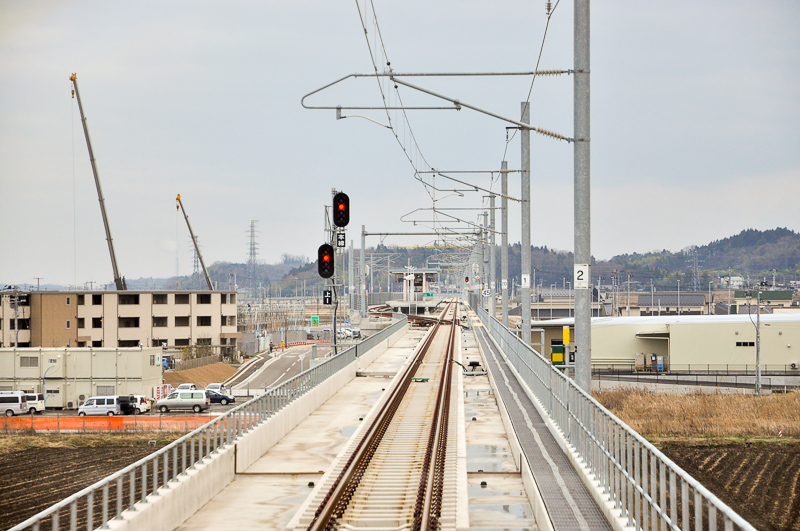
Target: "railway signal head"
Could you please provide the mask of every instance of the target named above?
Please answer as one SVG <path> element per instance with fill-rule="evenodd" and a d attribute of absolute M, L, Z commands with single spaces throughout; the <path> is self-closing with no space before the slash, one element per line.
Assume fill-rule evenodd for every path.
<path fill-rule="evenodd" d="M 467 283 L 468 285 L 469 281 L 469 277 L 467 277 L 469 276 L 465 277 L 465 283 Z"/>
<path fill-rule="evenodd" d="M 334 272 L 334 251 L 332 246 L 328 244 L 324 244 L 319 247 L 318 254 L 318 273 L 323 278 L 329 278 L 333 276 Z"/>
<path fill-rule="evenodd" d="M 333 218 L 334 224 L 338 227 L 344 227 L 348 225 L 350 218 L 349 199 L 348 195 L 342 192 L 339 192 L 333 196 Z"/>

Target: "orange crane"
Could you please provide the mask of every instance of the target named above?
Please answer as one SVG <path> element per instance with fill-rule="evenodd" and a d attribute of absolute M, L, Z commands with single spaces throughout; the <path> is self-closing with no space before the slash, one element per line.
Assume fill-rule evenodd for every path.
<path fill-rule="evenodd" d="M 110 254 L 112 265 L 115 285 L 117 290 L 127 290 L 125 279 L 119 273 L 118 267 L 111 235 L 101 186 L 96 162 L 91 143 L 86 118 L 84 114 L 77 84 L 76 74 L 74 72 L 70 78 L 74 87 L 72 94 L 77 100 L 88 149 L 90 161 L 93 173 L 97 191 Z"/>

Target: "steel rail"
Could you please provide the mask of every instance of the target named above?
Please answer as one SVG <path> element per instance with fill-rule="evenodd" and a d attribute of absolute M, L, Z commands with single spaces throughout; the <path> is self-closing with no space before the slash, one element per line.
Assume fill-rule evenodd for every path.
<path fill-rule="evenodd" d="M 417 350 L 414 359 L 409 364 L 400 380 L 382 406 L 362 438 L 317 508 L 307 530 L 318 531 L 336 529 L 338 525 L 337 520 L 342 517 L 359 484 L 370 462 L 402 402 L 406 393 L 436 336 L 443 319 L 456 303 L 451 302 L 444 310 Z M 456 327 L 452 327 L 447 347 L 450 349 L 454 336 L 452 331 Z M 450 364 L 448 361 L 445 368 L 449 368 Z"/>
<path fill-rule="evenodd" d="M 447 437 L 451 393 L 452 363 L 455 344 L 455 334 L 457 318 L 457 305 L 453 305 L 453 316 L 446 349 L 446 355 L 443 371 L 443 376 L 440 381 L 434 420 L 432 424 L 422 477 L 420 485 L 418 501 L 412 530 L 416 531 L 427 530 L 431 531 L 439 529 L 439 520 L 441 512 L 445 468 Z"/>

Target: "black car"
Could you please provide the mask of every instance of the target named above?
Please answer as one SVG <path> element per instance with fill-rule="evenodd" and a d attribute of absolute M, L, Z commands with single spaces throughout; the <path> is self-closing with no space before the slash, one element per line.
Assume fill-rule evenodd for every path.
<path fill-rule="evenodd" d="M 118 398 L 118 403 L 122 414 L 127 415 L 133 414 L 136 410 L 135 400 L 134 396 L 126 395 L 119 395 Z"/>
<path fill-rule="evenodd" d="M 211 403 L 218 403 L 224 406 L 235 402 L 235 397 L 228 395 L 212 390 L 206 390 L 207 395 Z"/>

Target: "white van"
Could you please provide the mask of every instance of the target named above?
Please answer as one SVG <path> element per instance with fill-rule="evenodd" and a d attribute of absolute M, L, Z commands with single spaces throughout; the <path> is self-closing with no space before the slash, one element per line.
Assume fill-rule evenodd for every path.
<path fill-rule="evenodd" d="M 210 407 L 210 401 L 207 394 L 204 390 L 179 390 L 173 392 L 165 398 L 158 401 L 156 405 L 158 410 L 162 413 L 166 413 L 171 410 L 184 409 L 190 409 L 197 413 L 202 412 Z"/>
<path fill-rule="evenodd" d="M 26 393 L 25 397 L 27 402 L 28 408 L 28 412 L 31 414 L 44 412 L 45 408 L 45 402 L 44 395 L 40 394 Z"/>
<path fill-rule="evenodd" d="M 15 415 L 19 415 L 28 413 L 28 407 L 24 392 L 20 391 L 0 391 L 0 412 L 4 413 L 7 418 Z"/>
<path fill-rule="evenodd" d="M 111 416 L 121 414 L 118 396 L 97 396 L 88 398 L 78 409 L 78 415 L 83 416 L 106 415 Z"/>
<path fill-rule="evenodd" d="M 140 415 L 141 414 L 151 411 L 151 405 L 150 401 L 147 397 L 140 395 L 134 395 L 134 405 Z"/>

